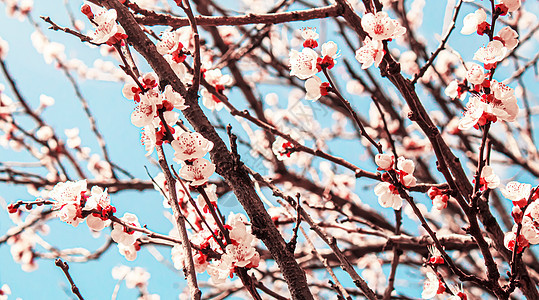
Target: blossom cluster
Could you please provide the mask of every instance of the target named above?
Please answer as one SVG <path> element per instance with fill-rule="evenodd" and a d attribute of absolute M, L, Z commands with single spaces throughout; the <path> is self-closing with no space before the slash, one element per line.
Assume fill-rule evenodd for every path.
<path fill-rule="evenodd" d="M 398 157 L 396 169 L 395 164 L 394 156 L 389 154 L 378 154 L 374 157 L 379 170 L 388 171 L 382 174 L 382 181 L 374 189 L 375 194 L 378 196 L 378 201 L 381 206 L 386 208 L 391 207 L 396 210 L 399 210 L 402 206 L 403 200 L 399 193 L 399 188 L 394 185 L 394 180 L 407 189 L 416 185 L 416 178 L 412 175 L 415 169 L 415 165 L 413 161 L 402 157 Z M 395 175 L 395 179 L 391 177 Z"/>

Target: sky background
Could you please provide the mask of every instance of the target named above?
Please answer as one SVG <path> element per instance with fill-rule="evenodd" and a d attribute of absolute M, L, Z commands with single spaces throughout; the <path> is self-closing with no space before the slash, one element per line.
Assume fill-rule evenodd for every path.
<path fill-rule="evenodd" d="M 39 106 L 39 96 L 43 94 L 53 97 L 57 103 L 43 114 L 44 119 L 64 138 L 63 130 L 77 127 L 81 130 L 82 145 L 92 148 L 93 152 L 100 153 L 81 106 L 65 76 L 51 64 L 46 64 L 41 55 L 36 52 L 30 40 L 30 35 L 34 30 L 29 21 L 6 17 L 4 11 L 5 5 L 0 2 L 0 36 L 9 43 L 10 49 L 7 58 L 7 67 L 33 108 Z M 122 83 L 88 80 L 83 80 L 80 86 L 107 144 L 112 160 L 139 178 L 148 179 L 144 166 L 148 167 L 152 175 L 156 175 L 159 170 L 144 157 L 145 151 L 139 143 L 140 131 L 130 123 L 130 114 L 134 106 L 132 102 L 124 98 L 121 93 Z M 70 271 L 82 293 L 88 299 L 109 299 L 116 284 L 111 275 L 111 268 L 118 265 L 141 266 L 150 271 L 149 292 L 161 294 L 161 299 L 177 299 L 177 295 L 185 285 L 182 274 L 161 263 L 146 249 L 139 251 L 137 259 L 133 262 L 126 261 L 113 246 L 98 260 L 85 263 L 70 263 Z M 19 265 L 13 261 L 8 244 L 1 244 L 0 249 L 0 286 L 6 282 L 11 288 L 13 296 L 25 299 L 72 299 L 66 279 L 53 260 L 38 260 L 39 270 L 29 273 L 22 271 Z M 157 232 L 168 233 L 173 226 L 163 217 L 162 198 L 156 191 L 137 192 L 127 191 L 111 195 L 112 202 L 117 208 L 119 217 L 126 211 L 136 214 L 142 224 L 148 224 L 150 229 Z M 80 59 L 90 67 L 99 56 L 99 50 L 82 44 L 75 38 L 60 32 L 48 31 L 45 23 L 37 18 L 41 15 L 50 16 L 57 24 L 70 25 L 62 0 L 41 1 L 36 0 L 32 17 L 40 26 L 50 40 L 62 43 L 66 46 L 67 57 Z M 51 233 L 43 238 L 58 248 L 84 247 L 91 250 L 99 248 L 106 240 L 103 236 L 93 238 L 85 223 L 76 228 L 53 219 L 49 224 Z M 420 30 L 433 51 L 438 43 L 435 35 L 441 32 L 447 0 L 427 1 L 424 11 L 425 19 Z M 485 43 L 484 39 L 479 41 L 470 36 L 459 35 L 463 17 L 476 8 L 465 5 L 457 22 L 457 28 L 449 44 L 461 53 L 466 61 L 472 60 L 474 49 Z M 369 170 L 375 170 L 374 165 L 348 141 L 339 141 L 334 145 L 340 149 L 339 155 Z M 33 200 L 24 187 L 0 184 L 0 201 Z M 363 201 L 378 208 L 376 198 L 372 192 L 373 182 L 358 180 L 357 191 Z M 309 27 L 321 28 L 321 43 L 334 36 L 334 29 L 317 21 L 292 23 L 294 28 Z M 418 280 L 415 284 L 397 280 L 397 290 L 405 292 L 410 296 L 419 297 L 422 282 Z M 0 148 L 0 161 L 34 161 L 25 154 Z M 277 92 L 281 97 L 281 104 L 285 106 L 288 90 L 272 85 L 259 86 L 260 93 Z M 221 199 L 225 211 L 244 212 L 233 196 L 227 196 L 226 200 Z M 0 237 L 13 225 L 5 210 L 0 210 Z M 320 103 L 307 102 L 322 120 L 329 120 L 331 115 Z M 367 97 L 356 97 L 352 103 L 358 111 L 365 112 L 371 103 Z M 138 291 L 127 289 L 123 283 L 117 299 L 135 299 Z M 418 271 L 399 267 L 399 278 L 419 275 Z M 539 87 L 529 84 L 532 105 L 536 104 Z M 537 46 L 537 41 L 531 43 L 530 49 L 522 49 L 522 56 L 532 57 Z M 256 160 L 243 155 L 247 165 L 264 171 Z M 77 19 L 85 19 L 79 11 L 80 2 L 70 1 Z M 166 248 L 156 249 L 170 262 L 170 251 Z M 537 2 L 529 1 L 528 7 L 533 13 L 538 13 Z M 337 65 L 334 72 L 341 86 L 345 84 Z M 532 72 L 527 72 L 524 79 L 528 82 L 536 83 Z M 219 115 L 227 122 L 234 122 L 224 110 Z M 13 98 L 4 78 L 0 75 L 0 83 L 6 84 L 6 93 Z M 524 174 L 519 179 L 534 184 L 533 179 Z M 405 217 L 405 225 L 411 226 L 411 232 L 417 226 Z M 344 49 L 342 55 L 353 59 L 353 55 Z M 346 274 L 339 273 L 341 278 L 348 284 Z M 208 276 L 199 275 L 199 280 L 204 281 Z M 391 216 L 393 212 L 386 210 L 382 213 Z M 241 126 L 236 122 L 232 125 L 239 130 Z M 233 89 L 231 98 L 239 94 Z M 497 77 L 507 73 L 499 70 Z M 424 197 L 418 200 L 427 203 Z M 343 41 L 335 41 L 341 46 Z M 85 31 L 90 29 L 87 23 Z M 392 47 L 399 47 L 392 42 Z M 112 58 L 104 59 L 115 62 Z"/>

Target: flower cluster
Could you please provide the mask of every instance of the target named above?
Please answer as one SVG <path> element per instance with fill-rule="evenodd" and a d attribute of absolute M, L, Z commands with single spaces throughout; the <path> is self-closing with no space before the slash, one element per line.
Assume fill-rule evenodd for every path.
<path fill-rule="evenodd" d="M 505 234 L 504 243 L 509 250 L 513 251 L 517 242 L 518 245 L 517 252 L 521 252 L 530 244 L 539 244 L 539 202 L 535 200 L 539 198 L 538 190 L 534 190 L 533 195 L 531 185 L 513 181 L 507 184 L 504 189 L 501 190 L 503 195 L 513 203 L 512 214 L 515 223 L 511 231 Z M 522 227 L 520 233 L 517 237 L 517 234 L 519 223 Z"/>
<path fill-rule="evenodd" d="M 402 198 L 400 197 L 398 188 L 393 183 L 395 179 L 401 185 L 406 188 L 412 187 L 416 185 L 416 178 L 412 175 L 415 169 L 415 165 L 413 161 L 400 156 L 397 161 L 397 169 L 394 168 L 394 159 L 393 155 L 385 154 L 376 154 L 375 161 L 380 170 L 389 171 L 382 174 L 382 182 L 377 185 L 374 189 L 375 194 L 378 196 L 378 201 L 383 208 L 391 207 L 396 210 L 400 209 L 402 206 Z M 391 177 L 393 176 L 397 177 L 394 179 Z"/>
<path fill-rule="evenodd" d="M 107 10 L 103 8 L 96 6 L 91 7 L 89 4 L 84 4 L 81 8 L 81 12 L 87 16 L 97 28 L 89 34 L 93 43 L 100 44 L 105 43 L 111 46 L 118 43 L 127 38 L 125 31 L 121 26 L 116 23 L 117 13 L 114 9 Z"/>

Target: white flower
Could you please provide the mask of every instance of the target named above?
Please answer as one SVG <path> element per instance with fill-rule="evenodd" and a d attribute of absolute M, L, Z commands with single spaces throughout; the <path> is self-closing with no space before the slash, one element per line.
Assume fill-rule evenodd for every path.
<path fill-rule="evenodd" d="M 505 188 L 501 190 L 502 194 L 507 198 L 510 200 L 515 201 L 519 201 L 523 199 L 527 200 L 530 194 L 531 190 L 531 185 L 529 184 L 520 183 L 515 181 L 512 181 L 507 184 Z"/>
<path fill-rule="evenodd" d="M 494 40 L 489 42 L 486 47 L 482 47 L 477 50 L 474 55 L 473 59 L 481 62 L 485 64 L 491 64 L 496 63 L 502 60 L 505 56 L 507 52 L 507 48 L 503 45 L 502 41 Z"/>
<path fill-rule="evenodd" d="M 501 119 L 508 122 L 514 122 L 518 114 L 519 110 L 516 97 L 513 89 L 502 83 L 492 80 L 491 85 L 491 91 L 493 92 L 495 100 L 490 103 L 492 105 L 494 114 Z"/>
<path fill-rule="evenodd" d="M 505 5 L 508 9 L 509 12 L 513 12 L 517 10 L 521 5 L 521 0 L 501 0 L 501 3 Z"/>
<path fill-rule="evenodd" d="M 290 76 L 296 76 L 301 79 L 306 79 L 313 76 L 318 73 L 317 64 L 317 60 L 319 56 L 313 49 L 309 48 L 304 48 L 301 53 L 295 50 L 291 50 L 290 55 L 290 70 L 291 68 Z"/>
<path fill-rule="evenodd" d="M 485 180 L 485 183 L 489 189 L 494 189 L 498 187 L 500 183 L 500 178 L 495 174 L 494 173 L 491 167 L 487 165 L 483 167 L 480 177 Z"/>
<path fill-rule="evenodd" d="M 458 97 L 458 84 L 459 84 L 458 80 L 454 79 L 456 80 L 451 81 L 448 85 L 444 91 L 445 95 L 453 99 Z"/>
<path fill-rule="evenodd" d="M 137 287 L 138 288 L 146 288 L 149 280 L 151 276 L 144 268 L 138 267 L 136 267 L 130 270 L 126 275 L 125 278 L 126 287 L 130 289 Z"/>
<path fill-rule="evenodd" d="M 40 106 L 44 107 L 48 107 L 54 105 L 55 101 L 54 98 L 51 97 L 43 94 L 41 94 L 39 100 L 40 98 Z"/>
<path fill-rule="evenodd" d="M 339 57 L 338 56 L 338 47 L 336 43 L 332 41 L 331 41 L 324 43 L 322 46 L 322 50 L 321 52 L 322 56 L 329 56 L 333 58 Z"/>
<path fill-rule="evenodd" d="M 192 160 L 197 158 L 201 158 L 205 155 L 212 149 L 214 144 L 210 141 L 205 138 L 200 134 L 195 132 L 191 133 L 187 132 L 183 132 L 178 138 L 171 142 L 171 146 L 175 149 L 175 162 L 181 162 L 187 160 Z"/>
<path fill-rule="evenodd" d="M 399 195 L 394 186 L 387 182 L 380 182 L 374 189 L 375 194 L 378 196 L 378 201 L 381 206 L 385 208 L 391 207 L 396 210 L 400 209 L 402 206 L 402 199 Z"/>
<path fill-rule="evenodd" d="M 322 84 L 322 80 L 318 77 L 317 76 L 313 76 L 305 81 L 305 86 L 306 92 L 305 99 L 307 100 L 311 100 L 315 101 L 319 99 L 321 96 L 320 85 Z"/>
<path fill-rule="evenodd" d="M 459 120 L 458 129 L 462 130 L 466 130 L 471 128 L 475 126 L 483 114 L 486 109 L 487 104 L 481 101 L 480 97 L 473 95 L 470 99 L 466 106 L 466 110 L 464 113 L 464 117 Z"/>
<path fill-rule="evenodd" d="M 356 60 L 362 64 L 362 69 L 366 69 L 374 63 L 376 68 L 378 67 L 383 58 L 384 54 L 383 46 L 380 40 L 372 40 L 368 37 L 366 37 L 362 47 L 356 51 L 356 55 L 355 56 Z"/>
<path fill-rule="evenodd" d="M 92 37 L 92 42 L 97 43 L 105 43 L 119 31 L 119 27 L 116 23 L 117 13 L 113 8 L 109 10 L 103 10 L 96 14 L 93 20 L 98 26 L 95 31 L 90 34 L 91 39 Z"/>
<path fill-rule="evenodd" d="M 439 287 L 439 280 L 434 272 L 427 272 L 426 274 L 427 278 L 424 283 L 423 288 L 422 295 L 421 293 L 421 298 L 425 299 L 429 299 L 434 298 L 437 294 Z"/>
<path fill-rule="evenodd" d="M 132 246 L 135 242 L 142 234 L 141 232 L 130 229 L 122 225 L 117 223 L 113 223 L 113 229 L 111 233 L 111 237 L 116 243 L 122 244 L 126 246 Z M 123 222 L 133 227 L 140 227 L 137 216 L 133 214 L 129 213 L 125 213 L 123 217 L 120 218 Z"/>
<path fill-rule="evenodd" d="M 303 28 L 301 32 L 301 37 L 306 40 L 310 39 L 315 40 L 317 40 L 319 37 L 318 33 L 316 33 L 316 30 L 312 28 Z"/>
<path fill-rule="evenodd" d="M 156 135 L 154 126 L 151 124 L 143 127 L 141 131 L 141 142 L 145 147 L 146 152 L 145 156 L 148 156 L 152 154 L 154 149 L 155 149 L 156 143 Z"/>
<path fill-rule="evenodd" d="M 4 284 L 0 289 L 0 300 L 8 300 L 8 295 L 11 295 L 11 291 L 10 287 L 6 284 Z"/>
<path fill-rule="evenodd" d="M 164 98 L 170 102 L 176 109 L 183 110 L 189 107 L 185 105 L 185 99 L 178 93 L 173 90 L 172 86 L 168 85 L 165 88 L 164 94 Z"/>
<path fill-rule="evenodd" d="M 363 29 L 367 32 L 372 39 L 377 40 L 385 40 L 397 37 L 403 35 L 406 31 L 406 29 L 400 25 L 397 21 L 390 18 L 386 12 L 380 11 L 375 14 L 369 13 L 365 14 L 361 20 L 361 25 Z"/>
<path fill-rule="evenodd" d="M 468 68 L 468 70 L 466 74 L 467 81 L 473 84 L 480 84 L 484 81 L 485 77 L 484 68 L 479 65 L 475 63 L 469 63 Z"/>
<path fill-rule="evenodd" d="M 517 32 L 510 27 L 506 26 L 499 31 L 497 36 L 508 50 L 512 50 L 517 46 L 519 42 L 518 37 L 519 36 Z"/>
<path fill-rule="evenodd" d="M 170 54 L 171 54 L 178 50 L 180 44 L 179 41 L 180 36 L 178 35 L 177 31 L 166 31 L 162 33 L 161 40 L 157 42 L 156 46 L 157 50 L 161 55 Z"/>
<path fill-rule="evenodd" d="M 206 108 L 219 111 L 224 107 L 224 103 L 222 102 L 210 92 L 206 89 L 202 89 L 201 92 L 203 104 Z"/>
<path fill-rule="evenodd" d="M 486 21 L 487 16 L 485 11 L 483 9 L 479 9 L 472 13 L 466 15 L 463 21 L 464 26 L 461 30 L 461 34 L 469 35 L 474 33 L 477 32 L 478 28 L 479 25 Z"/>
<path fill-rule="evenodd" d="M 375 157 L 375 162 L 376 164 L 379 168 L 379 170 L 389 170 L 393 168 L 394 164 L 394 156 L 389 154 L 377 154 Z"/>
<path fill-rule="evenodd" d="M 215 171 L 215 165 L 211 162 L 203 158 L 199 158 L 194 160 L 191 165 L 186 165 L 188 164 L 183 165 L 179 172 L 179 175 L 186 180 L 191 181 L 191 186 L 199 186 L 204 184 Z"/>
<path fill-rule="evenodd" d="M 143 127 L 152 123 L 153 119 L 157 116 L 157 112 L 156 103 L 155 99 L 159 97 L 159 95 L 157 92 L 150 90 L 141 96 L 139 103 L 131 115 L 131 120 L 132 124 L 138 127 Z"/>
<path fill-rule="evenodd" d="M 128 261 L 133 261 L 136 259 L 137 255 L 137 251 L 135 245 L 126 245 L 118 243 L 117 246 L 120 254 L 124 256 Z"/>

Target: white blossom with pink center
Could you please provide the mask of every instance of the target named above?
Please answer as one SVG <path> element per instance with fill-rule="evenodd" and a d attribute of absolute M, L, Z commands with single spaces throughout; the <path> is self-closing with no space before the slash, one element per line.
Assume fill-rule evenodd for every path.
<path fill-rule="evenodd" d="M 224 103 L 222 102 L 206 89 L 202 89 L 201 91 L 202 101 L 204 106 L 209 109 L 213 111 L 214 110 L 220 111 L 224 106 Z"/>
<path fill-rule="evenodd" d="M 126 246 L 132 246 L 135 242 L 142 234 L 141 232 L 130 229 L 118 223 L 113 223 L 113 229 L 111 233 L 111 238 L 117 243 L 122 244 Z M 123 217 L 120 218 L 123 222 L 131 226 L 140 228 L 140 224 L 136 215 L 129 213 L 125 213 Z"/>
<path fill-rule="evenodd" d="M 290 53 L 290 60 L 289 60 L 291 72 L 290 71 L 290 76 L 296 76 L 300 79 L 306 79 L 315 75 L 318 71 L 317 66 L 317 62 L 319 55 L 313 49 L 309 48 L 303 48 L 302 52 L 292 49 Z"/>
<path fill-rule="evenodd" d="M 49 194 L 49 197 L 56 201 L 52 208 L 58 210 L 56 213 L 60 220 L 69 224 L 75 227 L 84 220 L 81 215 L 81 200 L 87 188 L 87 184 L 86 180 L 61 182 L 55 185 L 53 189 Z"/>
<path fill-rule="evenodd" d="M 161 100 L 159 93 L 153 90 L 148 90 L 145 94 L 141 95 L 139 103 L 131 115 L 131 120 L 132 124 L 138 127 L 143 127 L 152 123 L 152 122 L 157 115 L 158 114 L 156 104 L 160 104 Z"/>
<path fill-rule="evenodd" d="M 331 41 L 330 41 L 323 44 L 321 52 L 322 56 L 328 56 L 333 58 L 334 59 L 338 57 L 339 57 L 339 53 L 337 44 L 335 42 Z"/>
<path fill-rule="evenodd" d="M 530 195 L 531 191 L 531 185 L 514 181 L 507 183 L 507 185 L 501 191 L 504 196 L 505 197 L 512 201 L 519 201 L 523 199 L 527 200 Z"/>
<path fill-rule="evenodd" d="M 480 176 L 483 181 L 484 179 L 484 183 L 488 189 L 494 189 L 498 187 L 500 183 L 500 179 L 494 172 L 492 168 L 492 167 L 487 165 L 483 167 L 482 171 Z"/>
<path fill-rule="evenodd" d="M 102 211 L 111 209 L 110 198 L 108 192 L 97 186 L 93 186 L 91 190 L 91 196 L 87 200 L 85 206 L 83 210 L 91 211 L 92 210 L 97 210 Z M 86 221 L 88 227 L 95 231 L 100 231 L 106 227 L 110 225 L 110 220 L 106 219 L 104 220 L 98 216 L 93 216 L 95 215 L 91 214 L 87 216 Z"/>
<path fill-rule="evenodd" d="M 394 166 L 394 156 L 390 154 L 386 154 L 385 153 L 381 154 L 377 154 L 375 157 L 375 162 L 378 167 L 378 170 L 389 170 L 393 168 Z"/>
<path fill-rule="evenodd" d="M 0 300 L 8 300 L 8 295 L 11 295 L 11 291 L 10 287 L 6 284 L 3 284 L 1 288 L 0 289 Z"/>
<path fill-rule="evenodd" d="M 204 79 L 210 84 L 216 87 L 221 86 L 226 86 L 231 85 L 233 81 L 231 76 L 227 74 L 223 75 L 220 69 L 211 69 L 213 70 L 208 70 L 204 72 Z"/>
<path fill-rule="evenodd" d="M 499 39 L 508 50 L 512 50 L 517 46 L 519 42 L 518 37 L 519 36 L 517 32 L 510 27 L 506 26 L 499 31 L 497 37 L 496 35 L 495 39 Z"/>
<path fill-rule="evenodd" d="M 146 288 L 148 284 L 148 280 L 150 279 L 151 275 L 144 268 L 138 267 L 136 267 L 132 269 L 125 275 L 125 279 L 126 287 L 130 289 L 137 288 L 142 289 Z"/>
<path fill-rule="evenodd" d="M 171 142 L 171 146 L 175 149 L 175 156 L 174 160 L 179 163 L 187 160 L 191 160 L 201 158 L 207 154 L 213 147 L 213 143 L 205 138 L 199 133 L 195 132 L 184 132 L 177 138 Z"/>
<path fill-rule="evenodd" d="M 361 26 L 366 31 L 373 40 L 385 40 L 395 38 L 404 35 L 407 30 L 399 24 L 398 21 L 391 19 L 386 12 L 380 11 L 375 14 L 369 13 L 365 14 L 361 20 Z"/>
<path fill-rule="evenodd" d="M 399 195 L 395 187 L 391 184 L 387 182 L 380 182 L 374 189 L 375 194 L 378 196 L 378 201 L 381 206 L 385 208 L 391 207 L 396 210 L 400 209 L 402 207 L 402 203 L 403 199 Z"/>
<path fill-rule="evenodd" d="M 107 10 L 96 8 L 101 10 L 95 14 L 93 20 L 97 25 L 96 30 L 89 35 L 92 39 L 91 41 L 98 44 L 106 42 L 117 33 L 119 32 L 120 26 L 116 24 L 117 12 L 113 9 Z"/>
<path fill-rule="evenodd" d="M 466 106 L 466 110 L 463 117 L 459 120 L 458 129 L 462 130 L 466 130 L 471 128 L 475 126 L 483 114 L 487 107 L 486 103 L 482 102 L 480 97 L 473 95 L 470 99 Z"/>
<path fill-rule="evenodd" d="M 502 83 L 493 80 L 491 83 L 491 90 L 493 93 L 495 99 L 491 102 L 493 113 L 499 118 L 505 121 L 510 122 L 514 122 L 518 114 L 519 110 L 516 97 L 513 89 Z"/>
<path fill-rule="evenodd" d="M 507 49 L 500 40 L 494 40 L 490 42 L 484 47 L 480 47 L 475 53 L 473 59 L 481 62 L 485 64 L 493 64 L 498 62 L 502 60 L 505 56 L 507 52 Z"/>
<path fill-rule="evenodd" d="M 173 90 L 172 86 L 168 85 L 167 85 L 163 94 L 165 99 L 169 101 L 176 109 L 183 110 L 189 107 L 190 106 L 185 105 L 185 99 L 178 93 Z"/>
<path fill-rule="evenodd" d="M 126 245 L 118 243 L 117 245 L 119 253 L 124 256 L 126 260 L 130 261 L 134 261 L 136 259 L 137 255 L 137 251 L 135 245 Z"/>
<path fill-rule="evenodd" d="M 301 37 L 306 40 L 312 39 L 313 40 L 317 40 L 319 37 L 319 35 L 314 28 L 305 28 L 301 30 Z"/>
<path fill-rule="evenodd" d="M 181 245 L 175 245 L 171 250 L 171 258 L 173 262 L 174 266 L 178 270 L 183 270 L 185 263 L 185 259 L 184 250 Z M 196 273 L 201 273 L 205 272 L 209 264 L 206 256 L 199 252 L 193 249 L 192 255 Z"/>
<path fill-rule="evenodd" d="M 239 267 L 245 267 L 250 268 L 259 266 L 260 257 L 254 246 L 257 244 L 257 240 L 245 224 L 245 217 L 241 214 L 236 214 L 230 213 L 227 224 L 228 223 L 232 228 L 229 233 L 232 243 L 226 246 L 226 255 L 230 255 L 232 257 L 233 265 Z"/>
<path fill-rule="evenodd" d="M 361 48 L 357 50 L 355 56 L 356 60 L 362 64 L 362 69 L 366 69 L 374 64 L 376 68 L 378 67 L 383 58 L 384 54 L 383 43 L 379 40 L 372 40 L 368 37 L 366 37 L 363 44 Z"/>
<path fill-rule="evenodd" d="M 486 12 L 482 9 L 479 9 L 474 12 L 467 15 L 465 17 L 463 21 L 463 25 L 464 25 L 460 32 L 465 35 L 469 35 L 474 33 L 477 32 L 478 28 L 479 25 L 486 21 L 487 16 Z"/>
<path fill-rule="evenodd" d="M 468 66 L 468 70 L 466 74 L 467 81 L 473 84 L 482 84 L 485 78 L 485 75 L 483 67 L 478 64 L 474 63 L 469 63 Z"/>
<path fill-rule="evenodd" d="M 190 165 L 186 164 L 183 165 L 178 174 L 184 179 L 190 181 L 192 186 L 199 186 L 205 184 L 209 178 L 215 171 L 215 165 L 211 162 L 203 158 L 196 158 Z"/>
<path fill-rule="evenodd" d="M 413 173 L 415 169 L 415 164 L 412 160 L 408 159 L 406 159 L 403 157 L 399 157 L 397 161 L 397 168 L 399 169 L 400 173 L 401 176 L 400 181 L 404 186 L 408 187 L 412 187 L 416 185 L 416 179 L 413 175 Z"/>
<path fill-rule="evenodd" d="M 179 38 L 180 38 L 179 34 L 175 31 L 164 31 L 161 36 L 161 40 L 157 42 L 156 46 L 157 50 L 161 55 L 170 54 L 171 54 L 178 50 L 179 44 Z"/>
<path fill-rule="evenodd" d="M 216 285 L 220 285 L 224 283 L 233 273 L 233 260 L 231 256 L 223 255 L 220 260 L 215 261 L 208 265 L 207 271 L 211 278 L 212 283 Z"/>
<path fill-rule="evenodd" d="M 521 0 L 501 0 L 500 2 L 505 5 L 508 9 L 509 12 L 513 12 L 517 10 L 521 5 Z"/>
<path fill-rule="evenodd" d="M 305 86 L 306 92 L 305 99 L 307 100 L 311 100 L 315 101 L 318 100 L 321 96 L 320 85 L 322 84 L 322 80 L 317 76 L 313 76 L 305 81 Z"/>
<path fill-rule="evenodd" d="M 434 298 L 437 294 L 439 287 L 439 280 L 436 275 L 435 273 L 429 271 L 426 274 L 427 277 L 423 285 L 423 290 L 421 294 L 421 298 L 426 299 L 430 299 Z"/>

